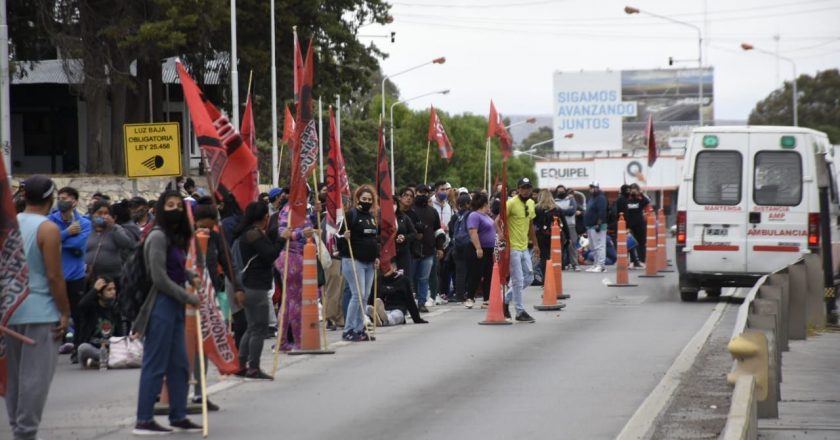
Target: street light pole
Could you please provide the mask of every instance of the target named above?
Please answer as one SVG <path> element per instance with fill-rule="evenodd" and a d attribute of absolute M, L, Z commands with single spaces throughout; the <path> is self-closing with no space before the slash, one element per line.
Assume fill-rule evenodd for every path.
<path fill-rule="evenodd" d="M 434 91 L 393 103 L 390 107 L 390 156 L 391 168 L 392 190 L 396 190 L 395 185 L 395 173 L 394 150 L 394 129 L 393 110 L 396 105 L 405 103 L 428 96 L 436 94 L 446 95 L 450 92 L 449 88 L 444 90 Z"/>
<path fill-rule="evenodd" d="M 798 101 L 797 78 L 797 71 L 795 62 L 791 59 L 772 52 L 754 47 L 752 44 L 742 42 L 741 47 L 744 51 L 754 51 L 775 57 L 791 64 L 793 73 L 792 88 L 792 102 L 793 126 L 798 126 Z"/>
<path fill-rule="evenodd" d="M 386 80 L 405 73 L 415 70 L 430 64 L 444 64 L 446 60 L 445 57 L 439 57 L 432 60 L 410 68 L 390 75 L 384 75 L 381 84 L 381 102 L 381 115 L 384 120 L 385 114 L 385 86 Z"/>
<path fill-rule="evenodd" d="M 271 56 L 271 107 L 272 135 L 271 167 L 272 177 L 272 187 L 277 187 L 279 183 L 278 154 L 278 137 L 277 126 L 278 122 L 277 105 L 277 83 L 276 60 L 275 15 L 275 0 L 271 0 L 270 5 L 270 16 Z"/>
<path fill-rule="evenodd" d="M 230 56 L 231 70 L 231 77 L 232 119 L 235 128 L 239 129 L 240 125 L 239 112 L 238 68 L 237 39 L 236 0 L 230 0 L 231 40 L 231 52 Z"/>
<path fill-rule="evenodd" d="M 8 178 L 11 179 L 12 175 L 11 158 L 10 104 L 9 96 L 10 90 L 10 84 L 8 46 L 8 32 L 6 0 L 0 0 L 0 148 Z"/>
<path fill-rule="evenodd" d="M 647 15 L 677 24 L 689 27 L 695 30 L 698 36 L 698 74 L 699 78 L 698 83 L 698 101 L 699 125 L 703 126 L 704 122 L 703 111 L 703 88 L 704 84 L 703 65 L 703 54 L 702 47 L 703 41 L 701 28 L 693 24 L 661 15 L 646 11 L 630 6 L 626 6 L 624 9 L 625 13 L 629 15 L 638 14 L 643 14 Z"/>

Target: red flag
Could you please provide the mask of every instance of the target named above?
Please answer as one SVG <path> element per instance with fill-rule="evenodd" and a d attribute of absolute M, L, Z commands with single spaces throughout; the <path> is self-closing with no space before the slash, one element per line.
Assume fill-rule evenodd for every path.
<path fill-rule="evenodd" d="M 4 161 L 0 159 L 0 325 L 6 326 L 14 313 L 30 293 L 28 274 L 28 267 L 24 250 L 24 245 L 18 225 L 9 179 L 5 169 Z M 7 370 L 4 335 L 0 331 L 0 397 L 5 395 L 7 379 Z"/>
<path fill-rule="evenodd" d="M 288 145 L 292 145 L 294 139 L 295 133 L 295 122 L 294 118 L 291 113 L 288 106 L 284 106 L 284 125 L 283 130 L 282 141 Z"/>
<path fill-rule="evenodd" d="M 451 143 L 439 117 L 438 116 L 434 107 L 432 105 L 431 109 L 429 129 L 428 136 L 428 140 L 437 142 L 438 147 L 441 158 L 448 160 L 452 159 L 453 153 Z"/>
<path fill-rule="evenodd" d="M 505 159 L 509 158 L 512 154 L 512 138 L 505 128 L 501 117 L 496 110 L 493 101 L 491 100 L 490 114 L 488 119 L 489 123 L 488 128 L 487 137 L 491 138 L 498 135 L 500 143 L 502 156 Z"/>
<path fill-rule="evenodd" d="M 380 215 L 380 221 L 379 225 L 380 233 L 380 265 L 384 273 L 391 268 L 391 259 L 396 256 L 395 240 L 397 229 L 397 225 L 394 207 L 393 193 L 389 168 L 388 156 L 385 150 L 385 144 L 382 121 L 380 121 L 379 134 L 379 144 L 377 161 L 378 165 L 376 183 L 380 207 L 379 211 Z"/>
<path fill-rule="evenodd" d="M 221 310 L 217 304 L 215 290 L 207 267 L 203 269 L 201 287 L 199 291 L 201 314 L 201 329 L 205 354 L 223 375 L 235 374 L 240 368 L 237 350 L 233 336 L 230 332 Z"/>
<path fill-rule="evenodd" d="M 655 136 L 654 131 L 652 114 L 650 114 L 646 125 L 645 132 L 646 141 L 648 149 L 648 166 L 651 167 L 653 166 L 657 159 L 657 150 Z"/>
<path fill-rule="evenodd" d="M 498 246 L 496 250 L 499 269 L 499 279 L 503 286 L 507 285 L 510 269 L 510 253 L 509 230 L 507 222 L 507 159 L 502 159 L 502 173 L 501 182 L 502 188 L 500 196 L 500 207 L 499 216 L 501 225 L 501 229 L 503 236 L 497 240 L 497 244 L 501 240 L 504 244 L 504 248 L 499 250 Z"/>
<path fill-rule="evenodd" d="M 326 204 L 328 239 L 327 246 L 331 252 L 333 251 L 335 234 L 338 232 L 339 225 L 344 221 L 344 197 L 350 198 L 349 182 L 347 177 L 344 159 L 342 154 L 337 131 L 335 117 L 332 107 L 330 107 L 330 120 L 329 155 L 327 163 L 326 186 L 327 184 L 327 199 Z"/>
<path fill-rule="evenodd" d="M 293 71 L 294 87 L 293 96 L 295 103 L 298 103 L 300 97 L 305 65 L 302 56 L 300 46 L 296 29 L 293 32 Z"/>
<path fill-rule="evenodd" d="M 248 144 L 252 152 L 256 157 L 257 153 L 257 146 L 256 131 L 253 113 L 251 94 L 249 93 L 246 100 L 246 105 L 241 124 L 240 132 L 244 142 Z"/>
<path fill-rule="evenodd" d="M 176 64 L 183 90 L 199 145 L 208 160 L 208 169 L 214 189 L 221 185 L 234 195 L 238 204 L 243 210 L 252 201 L 256 200 L 259 193 L 257 182 L 257 159 L 227 118 L 207 99 L 186 71 L 179 60 Z"/>
<path fill-rule="evenodd" d="M 312 98 L 313 76 L 313 46 L 310 40 L 301 81 L 300 98 L 297 104 L 296 132 L 292 150 L 292 174 L 290 180 L 291 187 L 289 200 L 290 208 L 290 216 L 289 227 L 294 228 L 301 226 L 306 221 L 307 195 L 307 180 L 315 169 L 318 151 L 318 138 L 316 124 L 313 118 Z"/>

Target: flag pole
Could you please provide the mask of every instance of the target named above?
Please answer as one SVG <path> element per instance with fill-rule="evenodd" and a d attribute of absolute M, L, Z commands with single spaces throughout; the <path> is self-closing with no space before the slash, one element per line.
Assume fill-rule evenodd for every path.
<path fill-rule="evenodd" d="M 275 15 L 275 0 L 270 0 L 270 7 L 271 47 L 271 92 L 272 150 L 272 186 L 275 187 L 279 186 L 279 167 L 277 122 L 278 124 L 277 103 L 277 83 L 276 60 Z"/>
<path fill-rule="evenodd" d="M 323 118 L 322 103 L 322 99 L 323 98 L 319 97 L 318 102 L 318 119 L 319 153 L 319 162 L 320 178 L 320 182 L 324 182 L 324 162 L 323 157 L 324 153 L 323 130 Z M 313 186 L 313 190 L 317 190 L 318 186 L 317 183 L 319 179 L 315 179 L 315 185 Z"/>
<path fill-rule="evenodd" d="M 323 313 L 323 318 L 321 321 L 321 331 L 323 339 L 323 349 L 327 350 L 328 346 L 328 342 L 326 330 L 326 303 L 323 295 L 321 296 Z M 321 238 L 321 228 L 322 222 L 321 211 L 320 209 L 316 211 L 318 224 L 316 228 L 317 232 L 317 236 L 316 245 L 320 242 Z M 320 254 L 320 245 L 318 245 L 316 255 L 316 259 Z M 313 172 L 313 185 L 314 183 L 316 188 L 317 186 L 316 178 Z M 315 192 L 315 197 L 318 197 L 318 192 Z M 321 268 L 326 272 L 326 268 Z"/>
<path fill-rule="evenodd" d="M 362 321 L 364 322 L 365 310 L 363 298 L 361 291 L 361 287 L 355 263 L 356 262 L 353 251 L 352 244 L 349 238 L 343 237 L 348 241 L 347 245 L 350 255 L 352 268 L 356 286 L 357 290 L 358 301 L 360 306 L 361 316 Z M 365 332 L 369 329 L 365 326 Z M 345 228 L 347 228 L 347 224 L 345 221 Z M 345 233 L 349 232 L 348 228 Z"/>
<path fill-rule="evenodd" d="M 253 70 L 250 70 L 249 75 L 249 80 L 247 90 L 247 95 L 245 96 L 250 96 L 251 92 L 253 76 Z"/>
<path fill-rule="evenodd" d="M 429 164 L 430 148 L 430 141 L 427 141 L 427 149 L 425 165 L 424 182 L 425 185 L 427 183 L 428 169 Z"/>
<path fill-rule="evenodd" d="M 209 422 L 207 400 L 207 394 L 206 371 L 205 356 L 203 344 L 203 338 L 201 320 L 201 305 L 195 308 L 195 316 L 197 328 L 198 346 L 198 354 L 200 374 L 200 383 L 202 394 L 201 398 L 203 438 L 207 438 L 209 434 Z M 199 290 L 203 287 L 199 286 Z"/>
<path fill-rule="evenodd" d="M 275 376 L 278 368 L 280 347 L 282 338 L 285 332 L 285 326 L 288 325 L 284 321 L 288 295 L 286 290 L 287 286 L 288 270 L 289 262 L 290 244 L 292 240 L 292 235 L 294 231 L 292 230 L 288 239 L 286 239 L 285 251 L 284 268 L 282 280 L 282 294 L 281 305 L 277 319 L 278 323 L 278 328 L 277 337 L 274 349 L 274 357 L 272 371 L 272 376 Z M 289 213 L 286 228 L 291 229 L 293 214 L 290 204 L 286 204 L 289 208 Z"/>
<path fill-rule="evenodd" d="M 19 333 L 12 330 L 7 327 L 0 325 L 0 334 L 4 334 L 19 340 L 20 341 L 25 344 L 31 345 L 35 345 L 35 341 Z"/>

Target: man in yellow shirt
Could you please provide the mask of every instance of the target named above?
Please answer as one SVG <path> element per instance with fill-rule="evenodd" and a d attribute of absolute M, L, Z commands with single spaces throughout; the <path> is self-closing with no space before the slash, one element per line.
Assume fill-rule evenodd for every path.
<path fill-rule="evenodd" d="M 536 216 L 535 209 L 535 202 L 531 199 L 532 185 L 528 178 L 521 178 L 518 183 L 518 195 L 507 200 L 506 202 L 510 252 L 510 284 L 505 300 L 505 316 L 510 319 L 509 304 L 513 300 L 516 313 L 516 321 L 532 323 L 536 321 L 525 311 L 523 301 L 523 290 L 533 282 L 533 271 L 531 257 L 528 247 L 529 241 L 536 244 L 536 236 L 533 221 Z M 534 254 L 539 259 L 539 247 L 533 246 Z"/>

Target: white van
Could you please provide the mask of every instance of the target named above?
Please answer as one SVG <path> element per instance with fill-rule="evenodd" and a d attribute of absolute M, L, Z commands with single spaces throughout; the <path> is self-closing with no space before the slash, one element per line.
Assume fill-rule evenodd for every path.
<path fill-rule="evenodd" d="M 700 127 L 692 132 L 685 158 L 683 179 L 679 189 L 677 209 L 676 258 L 679 274 L 679 285 L 682 301 L 696 301 L 699 290 L 704 289 L 709 296 L 719 296 L 722 287 L 751 287 L 760 276 L 776 270 L 798 259 L 804 253 L 820 253 L 820 220 L 819 187 L 826 187 L 829 194 L 829 209 L 833 262 L 837 262 L 840 239 L 837 176 L 834 161 L 834 150 L 825 133 L 799 127 L 749 126 L 717 127 Z"/>

